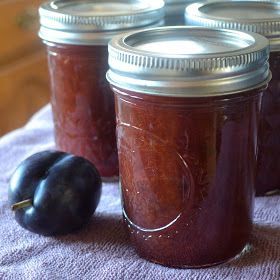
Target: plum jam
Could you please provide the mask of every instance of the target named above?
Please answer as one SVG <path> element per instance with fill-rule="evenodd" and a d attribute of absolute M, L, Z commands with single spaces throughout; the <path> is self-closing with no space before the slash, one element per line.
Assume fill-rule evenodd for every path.
<path fill-rule="evenodd" d="M 43 4 L 39 10 L 40 14 L 41 26 L 39 34 L 46 44 L 48 56 L 51 91 L 51 101 L 55 131 L 55 139 L 56 145 L 59 150 L 82 156 L 94 163 L 103 178 L 113 178 L 119 175 L 115 128 L 116 128 L 114 100 L 114 96 L 106 79 L 106 72 L 108 68 L 108 58 L 107 43 L 115 35 L 138 29 L 143 26 L 150 26 L 159 25 L 163 17 L 163 11 L 164 3 L 160 0 L 150 2 L 137 0 L 133 1 L 91 1 L 84 0 L 80 1 L 54 1 Z"/>
<path fill-rule="evenodd" d="M 251 232 L 256 164 L 258 124 L 262 94 L 270 77 L 268 62 L 268 41 L 260 35 L 227 30 L 180 27 L 166 27 L 145 30 L 114 38 L 109 45 L 109 69 L 107 77 L 115 94 L 115 100 L 117 123 L 117 137 L 124 219 L 132 242 L 138 254 L 145 259 L 167 266 L 178 267 L 203 267 L 222 263 L 238 255 L 247 244 Z"/>
<path fill-rule="evenodd" d="M 55 139 L 58 149 L 79 155 L 88 159 L 94 163 L 103 177 L 112 177 L 118 175 L 118 163 L 117 150 L 115 136 L 115 120 L 114 97 L 108 85 L 105 77 L 107 69 L 107 46 L 80 46 L 56 44 L 47 45 L 51 86 L 51 101 L 55 130 Z"/>
<path fill-rule="evenodd" d="M 280 191 L 280 52 L 274 51 L 276 52 L 271 52 L 269 61 L 272 74 L 272 80 L 271 80 L 263 98 L 261 119 L 260 124 L 259 143 L 259 147 L 257 171 L 256 191 L 257 195 L 262 195 L 272 193 L 277 190 Z"/>
<path fill-rule="evenodd" d="M 194 4 L 187 7 L 185 16 L 187 24 L 211 27 L 228 28 L 256 32 L 268 38 L 270 42 L 270 66 L 272 74 L 272 78 L 262 100 L 261 119 L 260 123 L 257 171 L 256 188 L 256 194 L 259 195 L 271 194 L 280 189 L 280 31 L 279 27 L 280 23 L 280 5 L 275 1 L 234 1 L 229 3 L 224 1 L 214 1 Z"/>

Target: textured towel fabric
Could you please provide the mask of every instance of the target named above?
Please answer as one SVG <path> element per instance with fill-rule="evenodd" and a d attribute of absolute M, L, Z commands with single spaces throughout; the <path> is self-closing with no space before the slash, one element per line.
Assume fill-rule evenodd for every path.
<path fill-rule="evenodd" d="M 257 198 L 255 209 L 255 223 L 250 247 L 241 257 L 226 264 L 206 269 L 173 269 L 154 264 L 141 259 L 136 255 L 127 238 L 122 222 L 120 200 L 117 183 L 104 183 L 101 201 L 96 213 L 87 227 L 77 233 L 57 238 L 44 237 L 28 232 L 17 225 L 7 203 L 7 193 L 8 181 L 14 169 L 23 159 L 36 152 L 54 147 L 53 136 L 53 127 L 51 119 L 50 107 L 47 106 L 34 116 L 26 126 L 5 136 L 0 139 L 0 268 L 0 279 L 41 279 L 122 279 L 137 280 L 168 279 L 173 280 L 180 279 L 210 279 L 263 279 L 280 279 L 280 197 Z"/>

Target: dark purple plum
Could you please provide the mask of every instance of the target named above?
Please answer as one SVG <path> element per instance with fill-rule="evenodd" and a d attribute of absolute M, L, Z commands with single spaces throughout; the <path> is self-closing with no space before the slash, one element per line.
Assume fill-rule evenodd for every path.
<path fill-rule="evenodd" d="M 43 235 L 49 236 L 53 235 L 66 234 L 79 229 L 89 222 L 99 202 L 101 194 L 101 179 L 99 173 L 92 163 L 82 157 L 78 157 L 67 153 L 56 151 L 45 151 L 33 155 L 22 162 L 15 171 L 10 181 L 9 192 L 9 203 L 14 211 L 16 220 L 22 227 L 30 231 Z"/>

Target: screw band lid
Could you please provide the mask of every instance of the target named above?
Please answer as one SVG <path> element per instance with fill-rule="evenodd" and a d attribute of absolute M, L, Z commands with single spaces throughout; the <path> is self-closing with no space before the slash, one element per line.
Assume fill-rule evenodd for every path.
<path fill-rule="evenodd" d="M 114 35 L 118 34 L 145 26 L 149 26 L 158 25 L 164 16 L 164 2 L 161 0 L 109 0 L 105 1 L 99 0 L 74 0 L 70 1 L 62 0 L 56 0 L 42 4 L 39 10 L 41 27 L 38 35 L 44 40 L 60 43 L 82 45 L 94 45 L 98 44 L 105 45 Z"/>
<path fill-rule="evenodd" d="M 268 40 L 259 34 L 228 30 L 211 29 L 199 27 L 184 27 L 169 27 L 155 28 L 129 33 L 123 36 L 118 36 L 112 39 L 109 44 L 109 63 L 110 69 L 107 74 L 107 78 L 111 84 L 124 89 L 151 94 L 171 96 L 210 96 L 225 95 L 260 87 L 268 82 L 270 78 L 268 59 L 269 55 Z"/>
<path fill-rule="evenodd" d="M 280 51 L 280 1 L 266 0 L 260 1 L 252 0 L 248 1 L 240 0 L 233 0 L 229 1 L 225 0 L 213 0 L 208 2 L 204 1 L 194 3 L 187 6 L 185 12 L 185 18 L 187 23 L 194 26 L 201 26 L 213 28 L 231 29 L 258 33 L 268 38 L 270 42 L 271 51 Z"/>

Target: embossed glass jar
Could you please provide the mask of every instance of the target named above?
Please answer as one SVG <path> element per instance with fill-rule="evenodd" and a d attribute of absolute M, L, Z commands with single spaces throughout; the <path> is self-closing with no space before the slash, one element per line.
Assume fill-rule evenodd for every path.
<path fill-rule="evenodd" d="M 107 1 L 95 0 L 68 1 L 64 0 L 57 0 L 43 4 L 39 10 L 41 25 L 39 34 L 47 47 L 51 88 L 51 100 L 55 129 L 56 147 L 61 150 L 85 157 L 94 163 L 103 178 L 110 178 L 118 176 L 118 163 L 115 130 L 114 96 L 105 78 L 108 67 L 108 60 L 107 43 L 115 35 L 120 34 L 146 26 L 157 26 L 162 24 L 164 3 L 160 0 L 153 1 L 139 0 L 111 0 Z"/>
<path fill-rule="evenodd" d="M 270 77 L 268 61 L 268 41 L 260 35 L 227 30 L 180 27 L 166 27 L 145 30 L 114 38 L 109 44 L 109 69 L 107 76 L 115 95 L 117 122 L 117 136 L 124 218 L 132 241 L 139 255 L 154 262 L 173 267 L 202 267 L 221 263 L 232 258 L 242 250 L 248 241 L 252 225 L 252 221 L 256 159 L 258 123 L 261 95 Z"/>
<path fill-rule="evenodd" d="M 257 173 L 256 188 L 257 195 L 262 195 L 273 192 L 278 189 L 280 192 L 280 4 L 275 1 L 246 1 L 242 0 L 224 1 L 219 1 L 215 0 L 210 2 L 201 2 L 191 5 L 186 8 L 186 22 L 191 25 L 218 28 L 227 28 L 231 29 L 256 32 L 268 38 L 270 42 L 270 47 L 271 53 L 269 62 L 272 75 L 272 79 L 263 98 L 259 138 L 259 147 Z"/>
<path fill-rule="evenodd" d="M 187 5 L 194 2 L 196 0 L 165 0 L 165 25 L 168 26 L 185 25 L 185 23 L 184 14 L 186 5 Z"/>

